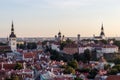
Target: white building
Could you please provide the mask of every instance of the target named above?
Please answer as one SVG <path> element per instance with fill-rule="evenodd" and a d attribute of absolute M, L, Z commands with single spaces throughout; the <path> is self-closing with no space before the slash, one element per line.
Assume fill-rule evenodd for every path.
<path fill-rule="evenodd" d="M 102 47 L 102 53 L 118 53 L 118 47 L 114 45 L 104 45 L 106 46 Z"/>
<path fill-rule="evenodd" d="M 17 39 L 15 34 L 14 33 L 14 26 L 12 21 L 11 32 L 11 33 L 9 37 L 9 46 L 10 46 L 12 51 L 15 52 L 17 49 L 17 40 L 15 39 Z"/>

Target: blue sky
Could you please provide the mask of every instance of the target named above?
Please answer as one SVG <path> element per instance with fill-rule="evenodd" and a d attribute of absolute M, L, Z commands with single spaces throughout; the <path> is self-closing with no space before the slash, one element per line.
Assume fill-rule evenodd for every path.
<path fill-rule="evenodd" d="M 57 34 L 59 30 L 66 36 L 75 36 L 79 33 L 80 35 L 84 37 L 88 36 L 90 37 L 94 34 L 99 35 L 102 22 L 103 22 L 106 36 L 120 36 L 120 11 L 120 0 L 0 0 L 0 37 L 7 37 L 10 33 L 11 24 L 12 20 L 14 21 L 15 31 L 15 32 L 18 37 L 52 37 L 56 34 Z"/>

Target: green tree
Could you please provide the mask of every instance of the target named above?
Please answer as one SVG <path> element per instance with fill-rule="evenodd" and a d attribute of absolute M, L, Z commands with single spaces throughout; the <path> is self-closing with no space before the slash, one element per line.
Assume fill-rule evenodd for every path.
<path fill-rule="evenodd" d="M 60 50 L 63 50 L 66 45 L 66 42 L 64 41 L 63 40 L 60 44 Z"/>
<path fill-rule="evenodd" d="M 120 50 L 120 41 L 115 40 L 113 44 L 118 46 Z"/>
<path fill-rule="evenodd" d="M 75 69 L 79 68 L 78 67 L 78 62 L 75 60 L 71 60 L 73 61 L 68 62 L 68 66 L 70 66 Z"/>
<path fill-rule="evenodd" d="M 120 58 L 117 58 L 112 61 L 116 64 L 120 64 Z"/>
<path fill-rule="evenodd" d="M 107 40 L 102 40 L 100 41 L 104 44 L 107 44 L 108 43 Z"/>
<path fill-rule="evenodd" d="M 71 39 L 67 38 L 66 41 L 67 44 L 71 44 L 73 41 Z"/>
<path fill-rule="evenodd" d="M 20 63 L 16 63 L 15 67 L 14 68 L 15 70 L 19 70 L 23 68 L 22 64 Z"/>
<path fill-rule="evenodd" d="M 84 80 L 82 79 L 78 77 L 77 77 L 73 80 Z"/>
<path fill-rule="evenodd" d="M 12 75 L 11 79 L 6 79 L 9 80 L 20 80 L 18 76 L 16 75 Z"/>
<path fill-rule="evenodd" d="M 37 48 L 37 44 L 33 42 L 29 42 L 31 43 L 27 43 L 27 48 L 30 49 L 36 49 Z"/>
<path fill-rule="evenodd" d="M 75 71 L 72 67 L 68 66 L 67 66 L 63 72 L 65 73 L 63 74 L 72 74 L 70 73 L 75 74 Z"/>
<path fill-rule="evenodd" d="M 119 71 L 118 70 L 114 68 L 115 69 L 111 69 L 108 73 L 110 75 L 116 75 Z"/>
<path fill-rule="evenodd" d="M 84 52 L 84 58 L 85 62 L 89 63 L 89 62 L 91 59 L 91 53 L 89 49 L 86 49 Z"/>
<path fill-rule="evenodd" d="M 91 71 L 90 69 L 89 75 L 86 77 L 89 79 L 94 79 L 98 72 L 98 70 L 96 69 L 92 69 Z"/>

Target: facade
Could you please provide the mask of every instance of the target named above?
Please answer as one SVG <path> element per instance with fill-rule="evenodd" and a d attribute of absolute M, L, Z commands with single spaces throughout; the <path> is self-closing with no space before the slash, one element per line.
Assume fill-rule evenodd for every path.
<path fill-rule="evenodd" d="M 14 33 L 14 26 L 12 21 L 11 32 L 11 34 L 9 36 L 9 46 L 10 46 L 12 51 L 15 52 L 17 49 L 17 39 L 15 34 Z"/>

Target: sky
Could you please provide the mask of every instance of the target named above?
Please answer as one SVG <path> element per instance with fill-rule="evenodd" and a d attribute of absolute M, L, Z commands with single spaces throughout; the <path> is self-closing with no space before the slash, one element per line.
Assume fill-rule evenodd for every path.
<path fill-rule="evenodd" d="M 105 34 L 108 37 L 120 37 L 120 0 L 0 0 L 0 37 L 8 37 L 10 33 L 12 21 L 14 22 L 15 33 L 17 36 L 18 37 L 54 37 L 54 35 L 58 34 L 59 31 L 61 31 L 61 33 L 67 37 L 75 37 L 78 35 L 76 34 L 81 34 L 82 37 L 91 37 L 94 35 L 92 34 L 99 35 L 100 33 L 100 29 L 103 22 Z"/>

